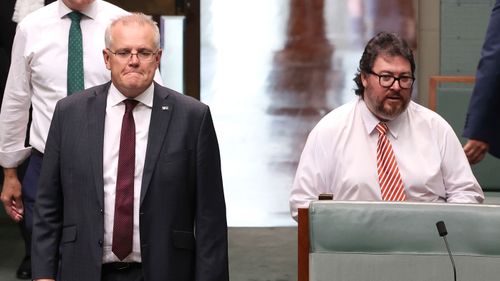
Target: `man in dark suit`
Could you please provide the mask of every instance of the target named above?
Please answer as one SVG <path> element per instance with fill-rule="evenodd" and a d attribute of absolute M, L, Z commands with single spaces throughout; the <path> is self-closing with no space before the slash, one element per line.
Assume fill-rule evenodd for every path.
<path fill-rule="evenodd" d="M 499 94 L 500 86 L 500 0 L 497 0 L 492 11 L 491 15 L 476 74 L 476 83 L 470 101 L 464 129 L 463 136 L 469 139 L 465 145 L 464 150 L 471 164 L 479 163 L 485 156 L 487 152 L 500 159 L 500 92 Z"/>
<path fill-rule="evenodd" d="M 99 85 L 108 81 L 110 76 L 103 63 L 101 52 L 104 46 L 103 38 L 105 29 L 110 22 L 118 16 L 128 14 L 125 10 L 101 0 L 59 0 L 42 8 L 44 1 L 36 0 L 20 0 L 16 2 L 14 14 L 10 16 L 18 23 L 14 39 L 11 43 L 12 56 L 0 114 L 0 165 L 4 176 L 2 181 L 0 199 L 6 212 L 13 221 L 19 224 L 25 245 L 25 254 L 17 271 L 17 278 L 31 280 L 31 244 L 34 204 L 42 160 L 51 119 L 57 101 L 73 92 L 74 85 L 67 75 L 68 68 L 73 74 L 77 73 L 66 66 L 72 63 L 83 65 L 79 77 L 83 79 L 83 83 L 78 83 L 77 89 Z M 69 37 L 74 44 L 70 53 Z M 8 32 L 8 26 L 2 26 L 2 31 Z"/>
<path fill-rule="evenodd" d="M 111 70 L 111 82 L 77 93 L 58 102 L 51 125 L 44 156 L 35 209 L 32 254 L 33 279 L 38 280 L 83 280 L 210 281 L 228 281 L 227 228 L 218 144 L 209 109 L 206 105 L 154 83 L 153 77 L 161 56 L 158 27 L 149 18 L 141 14 L 132 14 L 115 20 L 106 31 L 106 48 L 103 52 L 107 68 Z"/>

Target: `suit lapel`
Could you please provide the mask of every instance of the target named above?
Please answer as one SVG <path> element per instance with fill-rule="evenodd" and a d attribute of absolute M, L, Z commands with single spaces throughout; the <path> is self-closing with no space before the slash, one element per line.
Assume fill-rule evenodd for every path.
<path fill-rule="evenodd" d="M 90 144 L 89 151 L 91 159 L 91 166 L 95 184 L 96 192 L 101 209 L 104 207 L 103 199 L 104 195 L 103 170 L 103 152 L 104 130 L 106 103 L 106 99 L 110 84 L 109 82 L 101 87 L 95 88 L 94 95 L 88 99 L 88 116 L 89 124 L 88 128 L 89 144 Z"/>
<path fill-rule="evenodd" d="M 149 128 L 147 148 L 142 182 L 140 202 L 142 203 L 148 188 L 163 144 L 174 108 L 173 109 L 172 99 L 168 100 L 169 94 L 168 92 L 155 83 L 154 90 L 153 106 L 151 114 L 151 119 Z"/>

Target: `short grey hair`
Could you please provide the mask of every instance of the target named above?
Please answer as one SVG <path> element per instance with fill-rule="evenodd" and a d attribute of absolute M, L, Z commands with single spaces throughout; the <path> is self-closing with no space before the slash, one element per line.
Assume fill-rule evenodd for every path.
<path fill-rule="evenodd" d="M 112 30 L 116 24 L 121 23 L 125 25 L 133 23 L 141 25 L 150 25 L 154 32 L 154 42 L 156 49 L 160 49 L 160 34 L 158 26 L 156 22 L 149 16 L 142 13 L 131 13 L 131 14 L 119 17 L 111 22 L 106 29 L 105 34 L 105 47 L 110 49 L 113 41 L 112 34 Z"/>

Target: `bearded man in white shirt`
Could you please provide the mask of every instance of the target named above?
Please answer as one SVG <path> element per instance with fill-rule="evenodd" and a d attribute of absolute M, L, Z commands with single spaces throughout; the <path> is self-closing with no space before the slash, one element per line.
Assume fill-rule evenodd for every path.
<path fill-rule="evenodd" d="M 27 15 L 18 25 L 13 45 L 11 63 L 0 113 L 0 165 L 5 169 L 1 197 L 6 212 L 13 220 L 22 224 L 27 252 L 24 263 L 29 265 L 32 223 L 32 214 L 38 178 L 50 124 L 57 101 L 68 95 L 67 80 L 68 38 L 71 22 L 70 13 L 77 11 L 81 17 L 79 25 L 81 32 L 83 55 L 83 86 L 86 88 L 107 82 L 110 78 L 110 74 L 106 67 L 102 58 L 103 40 L 106 27 L 114 19 L 122 15 L 128 14 L 125 10 L 101 0 L 58 0 Z M 29 157 L 29 163 L 22 184 L 17 174 L 17 167 Z M 30 147 L 25 147 L 25 142 L 30 106 L 32 106 L 32 121 L 29 134 Z M 30 279 L 29 271 L 25 278 Z"/>
<path fill-rule="evenodd" d="M 332 111 L 321 120 L 310 133 L 301 156 L 290 197 L 290 206 L 292 217 L 297 218 L 298 208 L 305 208 L 322 193 L 332 193 L 334 200 L 353 200 L 372 201 L 387 200 L 433 202 L 482 203 L 484 195 L 472 172 L 459 140 L 448 123 L 436 113 L 410 100 L 414 81 L 415 63 L 412 52 L 407 43 L 396 34 L 381 32 L 371 39 L 365 48 L 354 80 L 358 87 L 355 91 L 359 98 Z M 379 154 L 389 149 L 394 160 L 391 165 L 386 165 L 384 161 L 392 158 Z M 385 140 L 386 146 L 381 146 L 379 134 L 386 136 Z M 379 126 L 385 128 L 385 133 L 379 133 Z M 399 196 L 386 196 L 387 192 L 397 194 Z"/>

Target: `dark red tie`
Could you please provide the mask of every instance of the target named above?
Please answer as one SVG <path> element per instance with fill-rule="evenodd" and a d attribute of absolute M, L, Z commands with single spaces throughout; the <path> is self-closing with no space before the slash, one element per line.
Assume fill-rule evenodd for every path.
<path fill-rule="evenodd" d="M 133 115 L 133 110 L 139 101 L 128 99 L 124 101 L 126 107 L 122 122 L 119 153 L 116 191 L 114 221 L 112 247 L 112 252 L 121 260 L 127 257 L 132 251 L 133 235 L 133 217 L 135 158 L 135 125 Z"/>

